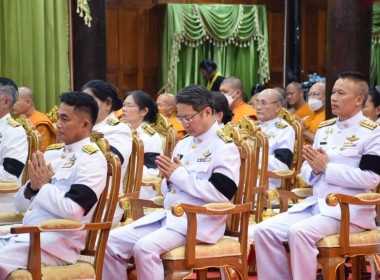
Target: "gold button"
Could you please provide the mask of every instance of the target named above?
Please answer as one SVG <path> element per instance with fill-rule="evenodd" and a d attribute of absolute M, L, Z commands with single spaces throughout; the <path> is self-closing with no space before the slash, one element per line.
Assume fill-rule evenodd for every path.
<path fill-rule="evenodd" d="M 192 146 L 193 149 L 197 147 L 196 146 L 194 143 Z"/>
<path fill-rule="evenodd" d="M 33 206 L 30 206 L 29 209 L 31 212 L 33 210 Z"/>
<path fill-rule="evenodd" d="M 61 157 L 63 159 L 67 156 L 64 154 L 62 154 Z"/>
<path fill-rule="evenodd" d="M 190 164 L 189 163 L 189 161 L 186 161 L 186 165 Z"/>
<path fill-rule="evenodd" d="M 71 152 L 72 151 L 72 147 L 70 147 L 67 149 Z"/>
<path fill-rule="evenodd" d="M 167 206 L 167 210 L 170 210 L 172 208 L 169 206 Z"/>
<path fill-rule="evenodd" d="M 198 140 L 197 138 L 198 143 L 201 143 L 202 141 L 203 140 L 199 138 Z"/>
<path fill-rule="evenodd" d="M 176 192 L 173 188 L 171 191 L 172 194 L 175 194 Z"/>

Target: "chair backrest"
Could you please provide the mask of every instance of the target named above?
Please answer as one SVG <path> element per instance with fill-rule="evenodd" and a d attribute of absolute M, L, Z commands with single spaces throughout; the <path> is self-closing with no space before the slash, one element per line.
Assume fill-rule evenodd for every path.
<path fill-rule="evenodd" d="M 91 141 L 95 142 L 104 155 L 107 161 L 107 176 L 106 185 L 100 197 L 92 218 L 92 223 L 106 222 L 110 222 L 112 223 L 116 206 L 118 202 L 118 197 L 121 177 L 121 166 L 120 159 L 111 152 L 110 151 L 110 147 L 107 140 L 104 139 L 102 133 L 94 132 L 91 135 Z M 94 265 L 96 271 L 96 275 L 100 275 L 101 269 L 105 251 L 106 245 L 108 239 L 110 228 L 108 229 L 99 231 L 88 231 L 86 239 L 85 249 L 81 253 L 82 255 L 95 256 Z"/>
<path fill-rule="evenodd" d="M 171 158 L 173 150 L 178 140 L 178 136 L 177 132 L 173 127 L 173 126 L 168 120 L 168 119 L 161 114 L 160 113 L 157 115 L 157 119 L 155 123 L 150 123 L 150 125 L 160 136 L 162 140 L 163 150 L 164 155 L 165 155 Z"/>
<path fill-rule="evenodd" d="M 50 109 L 50 110 L 47 114 L 48 117 L 54 125 L 57 123 L 58 119 L 58 106 L 55 106 Z"/>
<path fill-rule="evenodd" d="M 254 203 L 254 210 L 255 220 L 258 224 L 258 222 L 262 221 L 262 215 L 264 207 L 264 199 L 265 201 L 264 192 L 269 189 L 268 172 L 268 162 L 269 144 L 268 139 L 264 132 L 262 132 L 260 127 L 256 126 L 254 121 L 248 117 L 244 117 L 238 121 L 237 125 L 245 139 L 252 147 L 255 153 L 255 161 L 258 166 L 257 169 L 256 176 L 252 178 L 252 185 L 251 185 L 253 189 L 252 200 Z"/>
<path fill-rule="evenodd" d="M 231 201 L 234 204 L 240 204 L 248 202 L 251 202 L 252 188 L 253 180 L 256 180 L 257 168 L 258 166 L 256 162 L 255 156 L 255 152 L 250 144 L 245 140 L 237 127 L 231 123 L 227 123 L 221 130 L 224 135 L 226 135 L 232 139 L 239 150 L 241 162 L 240 171 L 239 183 L 237 191 Z M 232 214 L 228 219 L 226 229 L 226 233 L 240 232 L 241 214 Z"/>
<path fill-rule="evenodd" d="M 140 191 L 143 170 L 144 160 L 144 145 L 142 140 L 140 139 L 136 130 L 132 130 L 132 149 L 129 161 L 127 170 L 123 179 L 124 193 L 130 193 Z"/>
<path fill-rule="evenodd" d="M 289 123 L 293 128 L 295 132 L 295 140 L 292 165 L 290 169 L 293 170 L 300 170 L 303 161 L 302 158 L 302 147 L 304 142 L 303 131 L 302 125 L 290 111 L 282 107 L 278 115 L 279 117 Z"/>
<path fill-rule="evenodd" d="M 28 155 L 27 160 L 25 164 L 22 180 L 22 184 L 20 185 L 24 185 L 29 179 L 29 170 L 27 162 L 31 159 L 32 154 L 39 150 L 41 146 L 41 137 L 39 133 L 33 126 L 30 122 L 30 121 L 21 116 L 17 118 L 17 120 L 23 127 L 25 131 L 27 136 L 28 146 Z"/>

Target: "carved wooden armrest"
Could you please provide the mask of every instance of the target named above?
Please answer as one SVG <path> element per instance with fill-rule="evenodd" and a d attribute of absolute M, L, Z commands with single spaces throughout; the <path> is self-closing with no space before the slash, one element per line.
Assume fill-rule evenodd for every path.
<path fill-rule="evenodd" d="M 142 180 L 142 185 L 146 186 L 150 186 L 161 195 L 162 195 L 161 190 L 161 184 L 163 179 L 159 177 L 143 177 Z"/>

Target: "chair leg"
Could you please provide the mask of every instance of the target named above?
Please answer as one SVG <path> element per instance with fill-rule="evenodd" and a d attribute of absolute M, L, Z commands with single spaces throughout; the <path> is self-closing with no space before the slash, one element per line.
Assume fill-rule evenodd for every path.
<path fill-rule="evenodd" d="M 331 258 L 325 257 L 327 258 L 318 258 L 318 260 L 322 267 L 322 271 L 323 279 L 326 280 L 334 280 L 336 275 L 336 272 L 337 268 L 339 265 L 344 263 L 344 258 L 340 257 Z"/>

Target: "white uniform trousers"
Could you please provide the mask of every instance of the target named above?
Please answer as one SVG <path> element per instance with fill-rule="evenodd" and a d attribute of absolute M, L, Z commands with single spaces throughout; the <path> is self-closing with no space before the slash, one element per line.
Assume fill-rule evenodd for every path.
<path fill-rule="evenodd" d="M 166 228 L 165 223 L 166 219 L 148 225 L 136 227 L 129 225 L 112 230 L 108 240 L 103 269 L 103 279 L 127 279 L 127 271 L 126 273 L 127 264 L 126 260 L 133 256 L 136 265 L 137 279 L 142 280 L 164 280 L 164 274 L 163 265 L 160 256 L 161 254 L 174 248 L 184 245 L 186 240 L 186 236 L 173 230 Z"/>
<path fill-rule="evenodd" d="M 301 212 L 290 213 L 286 212 L 259 223 L 255 229 L 254 235 L 256 256 L 258 276 L 258 280 L 271 280 L 275 279 L 290 280 L 315 280 L 318 266 L 317 260 L 318 250 L 315 244 L 321 239 L 327 235 L 339 233 L 340 227 L 340 221 L 336 219 L 319 214 L 319 209 L 317 204 L 307 208 Z M 286 251 L 283 245 L 284 240 L 289 242 L 291 265 L 289 265 Z M 364 229 L 355 225 L 350 225 L 350 232 L 358 232 Z"/>
<path fill-rule="evenodd" d="M 6 279 L 9 273 L 15 270 L 20 269 L 27 269 L 28 256 L 29 252 L 29 242 L 20 242 L 10 238 L 0 238 L 0 279 Z M 45 251 L 41 250 L 41 261 L 42 265 L 67 265 L 68 263 L 52 255 Z"/>

